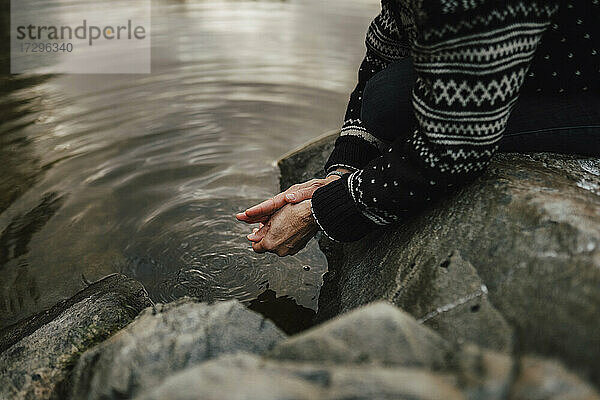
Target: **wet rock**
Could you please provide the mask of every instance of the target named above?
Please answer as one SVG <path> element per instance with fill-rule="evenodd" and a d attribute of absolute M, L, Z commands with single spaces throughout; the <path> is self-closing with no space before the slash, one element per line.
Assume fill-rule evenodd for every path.
<path fill-rule="evenodd" d="M 321 239 L 321 246 L 328 258 L 329 269 L 320 295 L 318 319 L 322 321 L 374 300 L 385 299 L 404 309 L 448 339 L 459 342 L 473 341 L 485 347 L 520 353 L 536 353 L 560 359 L 600 384 L 600 288 L 600 195 L 594 182 L 600 181 L 600 160 L 552 154 L 497 154 L 486 172 L 475 182 L 464 187 L 439 204 L 401 225 L 384 228 L 355 243 L 340 245 Z M 282 188 L 322 173 L 320 169 L 334 140 L 332 136 L 309 145 L 279 163 L 282 168 Z"/>
<path fill-rule="evenodd" d="M 306 364 L 268 360 L 249 354 L 238 354 L 224 356 L 181 372 L 165 380 L 159 387 L 140 394 L 135 400 L 165 399 L 182 400 L 204 399 L 209 400 L 231 400 L 235 399 L 256 400 L 286 399 L 293 400 L 330 399 L 379 400 L 408 398 L 418 400 L 429 400 L 440 399 L 457 400 L 466 398 L 452 385 L 452 378 L 423 370 L 399 368 L 388 368 L 380 366 L 322 366 L 318 364 Z"/>
<path fill-rule="evenodd" d="M 379 302 L 352 311 L 307 332 L 280 342 L 262 356 L 248 353 L 227 354 L 172 372 L 156 385 L 142 386 L 134 399 L 172 399 L 176 400 L 199 399 L 297 399 L 448 399 L 491 400 L 550 399 L 558 398 L 595 400 L 599 397 L 590 386 L 566 370 L 560 363 L 529 357 L 518 360 L 508 355 L 480 348 L 476 345 L 452 346 L 429 328 L 420 324 L 408 314 L 389 304 Z"/>
<path fill-rule="evenodd" d="M 333 149 L 334 141 L 338 134 L 338 131 L 326 133 L 308 144 L 290 152 L 278 161 L 278 165 L 280 172 L 280 184 L 282 191 L 297 183 L 304 182 L 314 178 L 322 178 L 324 175 L 323 166 L 329 155 Z"/>
<path fill-rule="evenodd" d="M 91 285 L 71 298 L 60 303 L 48 310 L 4 329 L 0 333 L 0 344 L 2 351 L 0 355 L 0 398 L 15 399 L 47 399 L 53 397 L 62 398 L 68 386 L 66 379 L 82 352 L 103 340 L 126 325 L 144 308 L 151 304 L 142 285 L 122 275 L 114 274 Z"/>
<path fill-rule="evenodd" d="M 263 353 L 286 336 L 271 322 L 247 309 L 237 301 L 220 302 L 210 305 L 187 298 L 171 303 L 147 309 L 130 325 L 108 340 L 83 354 L 73 373 L 72 388 L 72 398 L 103 399 L 119 399 L 134 397 L 140 389 L 147 389 L 156 386 L 167 376 L 185 368 L 226 353 L 241 351 L 253 353 Z"/>
<path fill-rule="evenodd" d="M 455 354 L 455 363 L 449 370 L 454 372 L 461 388 L 469 399 L 480 399 L 484 400 L 503 399 L 507 399 L 514 380 L 514 376 L 516 371 L 517 362 L 509 355 L 481 348 L 471 344 L 462 346 Z"/>
<path fill-rule="evenodd" d="M 596 391 L 589 385 L 583 382 L 576 375 L 566 370 L 561 363 L 544 360 L 534 357 L 523 357 L 520 363 L 520 374 L 513 386 L 509 400 L 598 400 L 600 397 Z"/>
<path fill-rule="evenodd" d="M 311 330 L 282 342 L 264 356 L 279 360 L 310 363 L 317 365 L 352 365 L 363 366 L 367 370 L 377 365 L 389 367 L 403 367 L 429 374 L 428 376 L 444 377 L 445 382 L 453 384 L 453 389 L 470 399 L 506 399 L 513 379 L 515 363 L 510 356 L 482 349 L 474 345 L 460 346 L 453 346 L 429 328 L 419 323 L 409 314 L 388 303 L 376 302 L 337 317 Z"/>
<path fill-rule="evenodd" d="M 318 387 L 293 375 L 276 368 L 265 371 L 263 361 L 255 355 L 244 353 L 233 355 L 226 355 L 221 358 L 189 368 L 174 374 L 163 381 L 158 387 L 146 390 L 136 397 L 135 400 L 150 399 L 192 400 L 199 399 L 213 400 L 230 399 L 247 399 L 274 400 L 278 399 L 305 400 L 320 398 L 322 394 Z"/>
<path fill-rule="evenodd" d="M 444 337 L 456 343 L 474 342 L 482 344 L 491 349 L 508 351 L 512 349 L 513 332 L 510 326 L 488 299 L 488 289 L 471 263 L 465 261 L 456 250 L 439 264 L 433 258 L 424 263 L 418 268 L 413 264 L 406 273 L 413 274 L 411 278 L 404 280 L 405 286 L 399 286 L 393 299 L 396 304 L 402 304 L 405 310 L 416 316 L 422 316 L 418 320 L 433 328 Z"/>
<path fill-rule="evenodd" d="M 446 367 L 451 356 L 452 347 L 436 333 L 419 324 L 408 314 L 403 312 L 393 305 L 384 302 L 380 302 L 359 309 L 298 335 L 278 344 L 268 353 L 268 357 L 284 360 L 343 363 L 347 364 L 376 362 L 382 364 L 439 369 Z"/>

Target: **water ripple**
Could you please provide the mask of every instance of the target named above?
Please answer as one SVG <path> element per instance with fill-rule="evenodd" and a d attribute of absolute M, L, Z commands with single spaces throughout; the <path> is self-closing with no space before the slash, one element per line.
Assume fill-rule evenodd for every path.
<path fill-rule="evenodd" d="M 363 53 L 364 31 L 378 7 L 376 0 L 284 1 L 208 1 L 196 2 L 160 0 L 153 6 L 152 75 L 90 75 L 16 76 L 0 81 L 0 158 L 0 231 L 14 243 L 28 243 L 22 250 L 5 255 L 0 290 L 6 306 L 0 310 L 0 327 L 47 307 L 81 289 L 81 274 L 91 281 L 118 270 L 143 281 L 155 301 L 166 301 L 186 294 L 208 299 L 238 298 L 249 302 L 268 289 L 276 292 L 279 297 L 314 309 L 326 262 L 314 243 L 295 257 L 253 254 L 245 236 L 251 229 L 234 221 L 233 213 L 278 191 L 277 171 L 272 162 L 282 154 L 325 131 L 338 126 Z M 83 5 L 79 1 L 49 0 L 37 12 L 65 14 Z M 14 230 L 14 222 L 27 215 L 40 214 L 34 229 Z M 48 192 L 63 200 L 50 210 L 40 209 Z M 21 287 L 36 287 L 29 296 L 25 290 L 16 302 L 14 292 Z M 88 13 L 106 12 L 104 5 Z"/>

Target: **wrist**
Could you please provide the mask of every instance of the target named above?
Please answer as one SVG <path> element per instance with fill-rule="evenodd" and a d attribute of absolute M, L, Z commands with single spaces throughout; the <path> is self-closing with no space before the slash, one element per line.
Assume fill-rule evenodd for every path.
<path fill-rule="evenodd" d="M 303 208 L 302 216 L 304 221 L 311 227 L 311 230 L 318 231 L 318 226 L 313 214 L 312 205 L 312 199 L 308 199 L 302 202 Z"/>
<path fill-rule="evenodd" d="M 342 178 L 344 174 L 349 173 L 350 171 L 344 168 L 339 168 L 337 169 L 332 171 L 327 174 L 325 179 L 331 181 L 336 180 Z"/>

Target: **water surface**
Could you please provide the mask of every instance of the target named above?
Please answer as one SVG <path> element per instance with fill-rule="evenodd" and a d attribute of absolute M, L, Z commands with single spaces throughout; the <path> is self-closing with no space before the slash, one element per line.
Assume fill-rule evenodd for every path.
<path fill-rule="evenodd" d="M 153 3 L 152 38 L 152 75 L 23 75 L 2 77 L 0 91 L 0 328 L 73 295 L 84 286 L 82 275 L 91 282 L 113 272 L 122 272 L 143 282 L 154 301 L 167 301 L 186 294 L 209 299 L 237 298 L 248 303 L 264 292 L 289 297 L 305 307 L 314 309 L 326 264 L 314 241 L 298 255 L 284 258 L 253 254 L 245 236 L 251 228 L 234 220 L 233 213 L 278 192 L 278 171 L 273 162 L 282 154 L 327 130 L 339 127 L 364 49 L 364 32 L 378 8 L 376 0 L 297 0 L 293 1 L 161 1 Z M 77 0 L 52 0 L 46 12 L 60 13 L 78 5 Z"/>

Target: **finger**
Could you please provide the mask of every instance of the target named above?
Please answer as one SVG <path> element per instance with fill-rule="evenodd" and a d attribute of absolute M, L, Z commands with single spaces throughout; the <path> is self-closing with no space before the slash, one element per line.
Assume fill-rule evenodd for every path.
<path fill-rule="evenodd" d="M 284 193 L 280 193 L 272 198 L 250 208 L 245 211 L 245 216 L 253 219 L 258 217 L 262 217 L 270 215 L 286 204 L 285 197 Z"/>
<path fill-rule="evenodd" d="M 291 203 L 296 203 L 302 201 L 302 199 L 300 199 L 300 195 L 301 191 L 299 188 L 299 190 L 289 193 L 288 192 L 285 196 L 286 202 Z"/>
<path fill-rule="evenodd" d="M 255 233 L 253 233 L 248 235 L 247 234 L 247 239 L 252 242 L 259 242 L 263 239 L 258 237 L 257 237 Z"/>
<path fill-rule="evenodd" d="M 264 245 L 262 241 L 256 243 L 252 243 L 252 247 L 253 249 L 256 253 L 264 253 L 267 251 L 264 247 Z"/>
<path fill-rule="evenodd" d="M 240 212 L 240 213 L 235 214 L 236 219 L 241 220 L 239 221 L 243 221 L 248 218 L 247 217 L 244 212 Z"/>
<path fill-rule="evenodd" d="M 289 249 L 288 249 L 284 247 L 278 247 L 271 252 L 275 253 L 275 254 L 280 257 L 284 257 L 288 255 L 292 255 L 289 253 Z"/>
<path fill-rule="evenodd" d="M 259 230 L 258 228 L 254 228 L 251 233 L 247 235 L 248 240 L 252 240 L 254 235 Z"/>
<path fill-rule="evenodd" d="M 237 220 L 243 222 L 250 224 L 261 223 L 267 222 L 271 215 L 261 216 L 251 218 L 247 216 L 243 213 L 239 213 L 237 214 L 236 215 Z"/>
<path fill-rule="evenodd" d="M 255 242 L 259 242 L 266 236 L 268 229 L 264 228 L 264 224 L 262 228 L 261 226 L 261 229 L 255 229 L 252 234 L 251 234 L 247 236 L 248 240 Z"/>
<path fill-rule="evenodd" d="M 321 183 L 317 183 L 310 187 L 302 188 L 294 192 L 286 194 L 286 201 L 289 203 L 299 203 L 307 199 L 311 199 L 315 191 L 322 186 L 325 185 Z"/>

